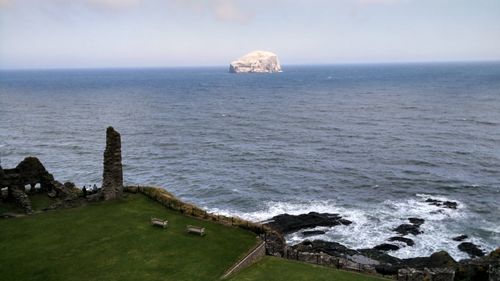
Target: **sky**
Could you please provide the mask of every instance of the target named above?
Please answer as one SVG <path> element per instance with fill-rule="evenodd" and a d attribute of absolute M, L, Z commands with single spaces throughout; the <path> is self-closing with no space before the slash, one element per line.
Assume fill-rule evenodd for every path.
<path fill-rule="evenodd" d="M 500 61 L 500 0 L 0 0 L 0 68 L 73 68 L 120 67 L 222 66 L 253 50 L 267 50 L 277 54 L 282 64 L 324 64 L 459 61 Z"/>

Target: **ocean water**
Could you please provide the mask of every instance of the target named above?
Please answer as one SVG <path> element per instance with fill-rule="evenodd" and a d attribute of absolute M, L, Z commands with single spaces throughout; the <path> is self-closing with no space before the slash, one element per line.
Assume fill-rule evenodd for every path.
<path fill-rule="evenodd" d="M 0 71 L 0 157 L 3 168 L 12 167 L 28 155 L 38 156 L 59 181 L 73 181 L 78 185 L 100 184 L 106 127 L 112 125 L 121 133 L 125 181 L 130 184 L 150 184 L 164 187 L 184 200 L 195 203 L 215 213 L 236 215 L 260 222 L 283 212 L 297 214 L 313 211 L 338 213 L 355 222 L 349 226 L 337 226 L 313 238 L 336 241 L 354 248 L 374 247 L 395 234 L 390 230 L 412 216 L 424 218 L 423 234 L 411 237 L 417 244 L 390 253 L 401 258 L 428 255 L 437 250 L 446 250 L 458 259 L 467 257 L 450 238 L 460 234 L 470 235 L 471 241 L 490 251 L 500 245 L 500 63 L 455 63 L 451 64 L 404 64 L 309 66 L 285 66 L 283 73 L 264 75 L 230 75 L 225 67 L 161 69 L 47 70 Z M 423 202 L 430 197 L 458 201 L 458 210 L 442 209 Z M 290 243 L 302 241 L 300 233 L 287 236 Z"/>

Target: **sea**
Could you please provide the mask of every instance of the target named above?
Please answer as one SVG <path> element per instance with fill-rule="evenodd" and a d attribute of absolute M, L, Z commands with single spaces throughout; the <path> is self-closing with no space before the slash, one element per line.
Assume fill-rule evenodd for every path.
<path fill-rule="evenodd" d="M 26 156 L 37 156 L 51 173 L 61 182 L 72 181 L 80 187 L 101 184 L 106 127 L 112 126 L 121 133 L 124 179 L 127 184 L 153 185 L 163 187 L 183 200 L 194 203 L 214 213 L 238 216 L 255 221 L 263 221 L 281 213 L 298 214 L 314 212 L 336 213 L 352 221 L 352 225 L 321 228 L 327 233 L 307 238 L 339 242 L 351 248 L 369 248 L 385 242 L 396 234 L 391 230 L 413 216 L 425 219 L 420 236 L 409 235 L 416 245 L 388 253 L 401 258 L 425 256 L 439 250 L 446 250 L 456 259 L 467 258 L 466 254 L 458 250 L 453 237 L 463 234 L 487 252 L 500 246 L 500 63 L 462 63 L 360 64 L 309 66 L 284 66 L 281 74 L 229 74 L 227 67 L 181 68 L 37 70 L 0 70 L 0 161 L 3 168 L 13 168 Z M 458 202 L 458 209 L 444 209 L 424 202 L 429 198 Z M 292 245 L 306 239 L 299 232 L 285 237 Z"/>

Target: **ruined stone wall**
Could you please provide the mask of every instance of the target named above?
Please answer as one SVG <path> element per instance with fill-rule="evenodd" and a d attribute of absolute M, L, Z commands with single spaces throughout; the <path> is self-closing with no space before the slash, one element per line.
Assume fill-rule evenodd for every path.
<path fill-rule="evenodd" d="M 418 270 L 411 268 L 407 269 L 399 269 L 397 279 L 399 281 L 453 281 L 455 278 L 455 270 L 448 268 L 438 268 L 430 269 L 426 268 L 423 270 Z"/>
<path fill-rule="evenodd" d="M 24 191 L 24 186 L 29 184 L 33 187 L 39 182 L 42 190 L 51 190 L 53 187 L 53 183 L 54 179 L 53 175 L 48 172 L 38 158 L 34 157 L 27 157 L 22 161 L 13 169 L 9 169 L 1 170 L 0 182 L 2 186 L 0 187 L 9 187 L 17 189 Z"/>
<path fill-rule="evenodd" d="M 121 137 L 119 133 L 112 128 L 114 127 L 108 127 L 106 133 L 106 147 L 104 153 L 104 158 L 103 162 L 104 166 L 103 174 L 102 195 L 105 200 L 109 200 L 117 198 L 121 196 L 123 191 L 123 173 L 122 168 L 121 145 Z"/>
<path fill-rule="evenodd" d="M 298 250 L 286 245 L 283 257 L 287 259 L 299 261 L 329 267 L 353 271 L 363 272 L 371 274 L 375 274 L 376 272 L 375 265 L 371 264 L 363 264 L 352 261 L 346 258 L 336 257 L 322 252 L 318 253 L 303 251 Z"/>
<path fill-rule="evenodd" d="M 30 193 L 35 192 L 35 185 L 39 183 L 41 187 L 40 189 L 44 191 L 49 191 L 54 189 L 54 176 L 48 172 L 38 158 L 34 157 L 27 157 L 22 161 L 13 169 L 0 169 L 0 188 L 8 187 L 7 197 L 6 200 L 15 202 L 18 206 L 24 209 L 26 213 L 32 213 L 32 209 L 31 202 L 26 193 L 25 186 L 27 185 L 31 185 Z"/>

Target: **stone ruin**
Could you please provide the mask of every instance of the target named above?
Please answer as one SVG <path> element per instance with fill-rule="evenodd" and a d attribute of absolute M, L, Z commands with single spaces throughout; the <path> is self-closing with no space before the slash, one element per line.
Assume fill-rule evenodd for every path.
<path fill-rule="evenodd" d="M 103 163 L 104 167 L 103 172 L 103 178 L 102 191 L 104 200 L 114 199 L 121 196 L 123 192 L 123 173 L 122 168 L 121 145 L 121 137 L 119 133 L 115 131 L 113 127 L 108 127 L 106 133 L 106 147 L 104 153 L 104 159 Z"/>
<path fill-rule="evenodd" d="M 103 182 L 102 187 L 98 193 L 87 197 L 88 201 L 95 201 L 100 199 L 109 200 L 115 199 L 121 197 L 123 193 L 123 172 L 122 168 L 121 145 L 121 135 L 112 127 L 108 127 L 106 133 L 106 147 L 104 152 L 103 169 Z"/>
<path fill-rule="evenodd" d="M 398 270 L 397 280 L 400 281 L 453 281 L 455 278 L 455 270 L 452 268 L 431 268 L 433 269 L 426 268 L 423 270 L 419 270 L 412 268 L 406 268 Z"/>
<path fill-rule="evenodd" d="M 32 205 L 28 195 L 34 193 L 47 193 L 48 197 L 60 199 L 54 204 L 47 208 L 50 209 L 76 205 L 78 204 L 78 197 L 81 192 L 73 183 L 69 182 L 63 184 L 55 180 L 52 174 L 49 173 L 37 157 L 27 157 L 12 169 L 3 169 L 0 165 L 0 199 L 9 202 L 14 202 L 28 214 L 33 212 Z M 104 159 L 103 182 L 102 187 L 98 193 L 88 196 L 87 200 L 92 201 L 101 199 L 110 200 L 121 197 L 123 192 L 123 178 L 121 150 L 121 139 L 120 134 L 111 127 L 108 127 L 106 134 L 106 147 L 104 153 Z"/>
<path fill-rule="evenodd" d="M 0 187 L 2 190 L 2 200 L 14 202 L 28 214 L 33 212 L 31 202 L 27 194 L 31 194 L 39 192 L 46 192 L 51 197 L 55 197 L 67 200 L 76 198 L 78 190 L 76 188 L 73 183 L 65 183 L 64 185 L 54 179 L 53 175 L 48 172 L 38 158 L 34 157 L 27 157 L 22 161 L 13 169 L 3 169 L 0 166 Z M 29 191 L 27 190 L 26 186 L 30 186 Z"/>

